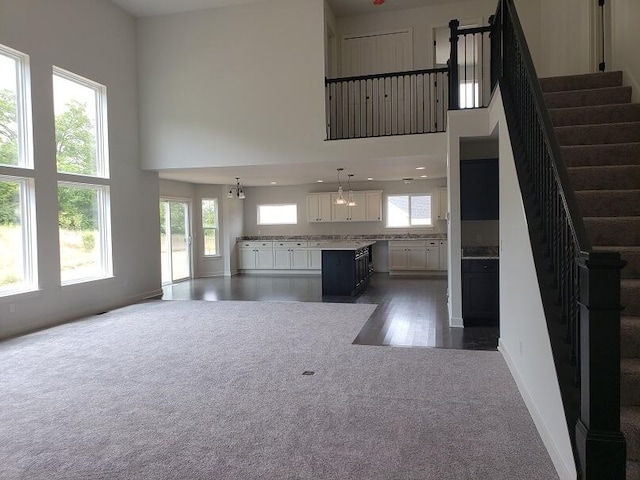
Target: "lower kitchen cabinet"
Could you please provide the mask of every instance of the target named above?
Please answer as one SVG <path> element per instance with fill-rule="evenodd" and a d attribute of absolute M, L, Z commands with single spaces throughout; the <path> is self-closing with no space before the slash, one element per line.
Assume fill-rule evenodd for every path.
<path fill-rule="evenodd" d="M 274 255 L 274 269 L 284 269 L 288 270 L 295 269 L 299 270 L 308 268 L 308 259 L 307 242 L 275 242 L 273 251 Z"/>
<path fill-rule="evenodd" d="M 399 241 L 389 241 L 389 268 L 390 272 L 401 271 L 437 271 L 444 270 L 441 265 L 441 248 L 439 240 L 399 240 Z"/>
<path fill-rule="evenodd" d="M 498 326 L 499 312 L 499 294 L 498 259 L 462 259 L 462 312 L 465 327 L 482 326 Z"/>
<path fill-rule="evenodd" d="M 273 269 L 274 265 L 273 242 L 241 242 L 239 249 L 239 269 L 245 270 L 254 269 Z"/>

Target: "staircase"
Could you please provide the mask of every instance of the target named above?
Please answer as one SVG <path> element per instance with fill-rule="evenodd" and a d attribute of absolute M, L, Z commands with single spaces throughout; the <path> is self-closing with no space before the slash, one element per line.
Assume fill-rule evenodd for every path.
<path fill-rule="evenodd" d="M 631 104 L 631 88 L 622 86 L 622 72 L 603 73 L 549 78 L 540 80 L 556 133 L 588 234 L 595 250 L 617 250 L 628 263 L 622 271 L 621 290 L 621 302 L 625 307 L 621 320 L 621 428 L 627 440 L 627 480 L 640 480 L 640 104 Z"/>

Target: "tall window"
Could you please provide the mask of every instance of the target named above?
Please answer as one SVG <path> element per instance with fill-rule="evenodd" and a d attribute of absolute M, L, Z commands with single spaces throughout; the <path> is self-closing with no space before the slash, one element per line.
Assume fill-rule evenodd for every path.
<path fill-rule="evenodd" d="M 202 199 L 202 225 L 204 244 L 204 256 L 213 256 L 218 255 L 218 216 L 217 199 Z"/>
<path fill-rule="evenodd" d="M 61 69 L 54 67 L 53 74 L 56 149 L 58 179 L 58 192 L 61 280 L 63 284 L 73 283 L 106 277 L 112 275 L 110 220 L 110 187 L 107 143 L 106 87 L 97 83 Z"/>
<path fill-rule="evenodd" d="M 389 195 L 387 198 L 387 227 L 391 228 L 410 227 L 423 228 L 432 226 L 432 208 L 431 195 Z"/>
<path fill-rule="evenodd" d="M 28 75 L 29 71 L 29 57 L 10 48 L 0 45 L 0 295 L 7 295 L 37 289 L 35 226 L 34 178 L 32 153 L 31 116 Z"/>

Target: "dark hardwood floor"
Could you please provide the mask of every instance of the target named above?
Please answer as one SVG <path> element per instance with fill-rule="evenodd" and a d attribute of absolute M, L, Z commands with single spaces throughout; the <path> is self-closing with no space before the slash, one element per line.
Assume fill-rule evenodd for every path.
<path fill-rule="evenodd" d="M 447 281 L 443 278 L 391 277 L 384 273 L 375 273 L 366 291 L 356 297 L 321 296 L 321 276 L 277 275 L 272 276 L 244 275 L 199 279 L 177 283 L 163 287 L 163 300 L 200 300 L 291 301 L 378 304 L 377 308 L 355 339 L 354 344 L 414 347 L 434 347 L 456 349 L 495 350 L 497 346 L 498 329 L 485 327 L 463 328 L 449 328 L 446 298 Z"/>

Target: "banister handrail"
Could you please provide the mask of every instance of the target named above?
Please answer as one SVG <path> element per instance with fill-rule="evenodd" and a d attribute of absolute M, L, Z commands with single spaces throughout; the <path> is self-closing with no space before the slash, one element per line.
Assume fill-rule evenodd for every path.
<path fill-rule="evenodd" d="M 561 189 L 560 193 L 565 207 L 569 215 L 569 222 L 571 230 L 581 253 L 592 251 L 592 246 L 587 234 L 583 219 L 579 212 L 574 192 L 571 186 L 566 166 L 555 133 L 551 117 L 545 102 L 542 90 L 528 46 L 516 9 L 511 7 L 512 0 L 505 1 L 508 6 L 507 10 L 514 25 L 514 32 L 518 42 L 522 45 L 521 54 L 525 69 L 529 74 L 527 78 L 530 85 L 536 106 L 537 113 L 543 126 L 543 133 L 549 149 L 556 179 Z"/>
<path fill-rule="evenodd" d="M 335 78 L 325 78 L 325 85 L 336 83 L 355 81 L 370 80 L 391 77 L 399 77 L 413 75 L 431 74 L 440 73 L 448 73 L 448 67 L 441 67 L 439 68 L 425 69 L 405 71 L 400 71 L 384 73 L 355 76 Z"/>
<path fill-rule="evenodd" d="M 492 29 L 491 25 L 486 25 L 486 26 L 459 28 L 458 29 L 458 34 L 465 35 L 480 33 L 490 32 Z"/>

